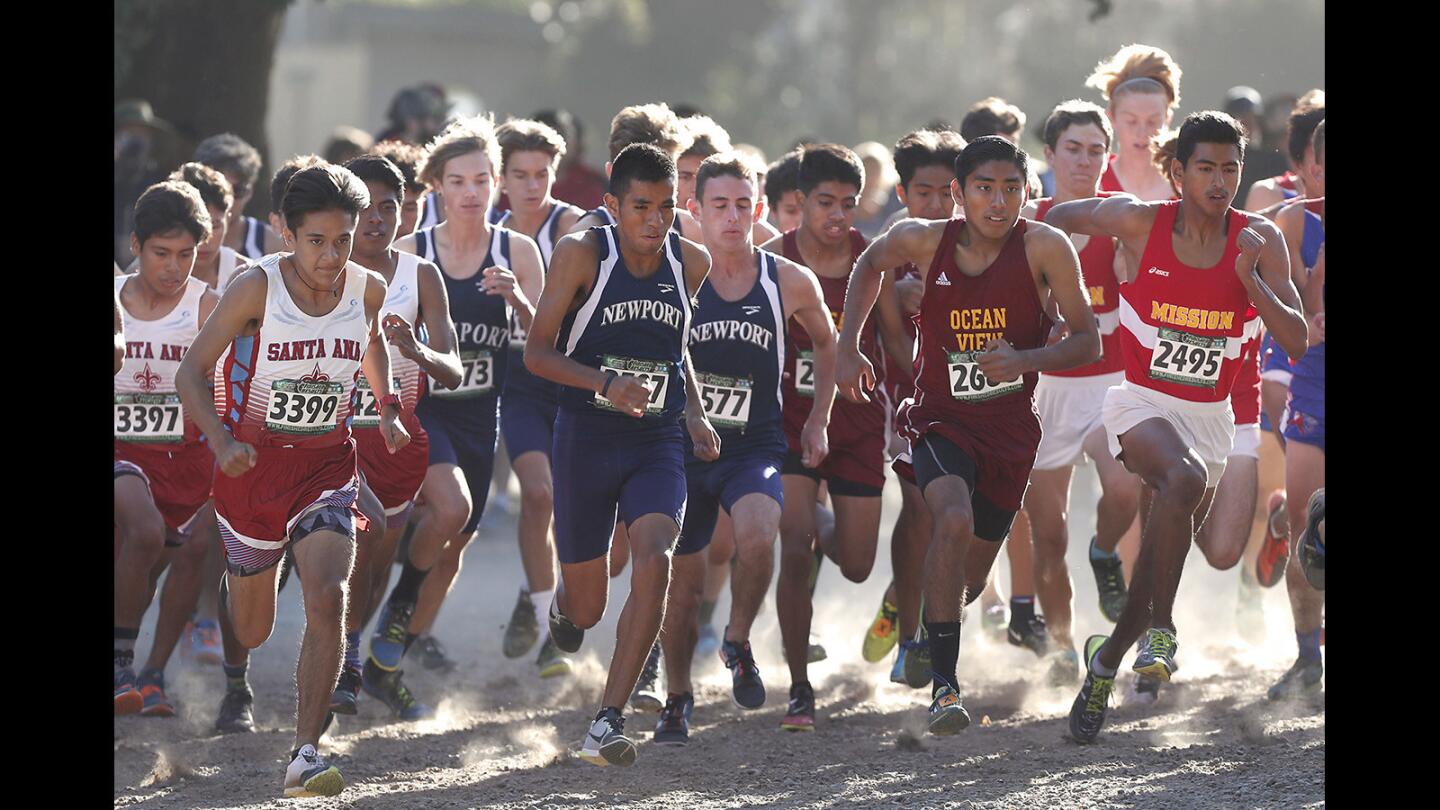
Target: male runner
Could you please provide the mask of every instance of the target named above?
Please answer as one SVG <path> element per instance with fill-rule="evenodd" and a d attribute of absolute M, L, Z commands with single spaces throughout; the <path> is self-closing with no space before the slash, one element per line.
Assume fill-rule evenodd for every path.
<path fill-rule="evenodd" d="M 505 632 L 502 651 L 510 659 L 527 654 L 544 635 L 536 665 L 542 678 L 568 674 L 571 665 L 542 628 L 541 619 L 553 598 L 555 557 L 551 531 L 554 486 L 550 462 L 554 423 L 558 405 L 558 386 L 529 372 L 523 359 L 526 330 L 512 317 L 509 341 L 509 361 L 501 404 L 500 424 L 506 450 L 520 487 L 521 503 L 517 531 L 525 580 Z M 500 226 L 531 236 L 539 248 L 542 265 L 547 267 L 558 241 L 585 212 L 552 196 L 555 177 L 566 150 L 564 138 L 547 124 L 525 119 L 511 119 L 495 131 L 501 153 L 501 184 L 509 196 L 511 207 L 499 221 Z"/>
<path fill-rule="evenodd" d="M 1305 172 L 1305 151 L 1310 147 L 1310 136 L 1318 122 L 1324 118 L 1325 92 L 1315 87 L 1296 100 L 1289 114 L 1286 126 L 1286 156 L 1292 168 L 1282 174 L 1257 181 L 1251 186 L 1246 199 L 1248 209 L 1259 212 L 1279 202 L 1297 198 L 1317 198 L 1324 195 L 1309 186 Z"/>
<path fill-rule="evenodd" d="M 380 276 L 348 261 L 358 214 L 369 202 L 364 184 L 346 169 L 324 164 L 295 173 L 282 202 L 285 244 L 294 252 L 270 255 L 235 279 L 175 373 L 181 400 L 214 449 L 218 468 L 213 491 L 227 558 L 227 607 L 237 640 L 251 650 L 268 638 L 274 625 L 277 564 L 288 550 L 294 554 L 304 597 L 306 627 L 297 676 L 296 738 L 284 784 L 286 796 L 336 795 L 344 788 L 343 776 L 315 751 L 339 671 L 348 580 L 354 553 L 356 464 L 349 428 L 355 405 L 355 383 L 362 366 L 382 407 L 381 428 L 391 452 L 400 451 L 410 438 L 399 422 L 399 397 L 389 391 L 391 373 L 378 321 L 387 288 Z M 221 422 L 207 381 L 227 345 Z"/>
<path fill-rule="evenodd" d="M 364 672 L 366 691 L 384 700 L 405 720 L 430 715 L 430 707 L 417 703 L 400 681 L 399 663 L 418 635 L 428 631 L 460 569 L 463 552 L 475 533 L 487 502 L 498 434 L 499 395 L 506 379 L 511 312 L 528 327 L 543 279 L 539 250 L 527 236 L 488 224 L 488 216 L 495 197 L 495 167 L 500 166 L 500 151 L 490 119 L 477 116 L 453 122 L 427 146 L 417 175 L 446 202 L 447 220 L 432 229 L 423 229 L 395 244 L 397 250 L 415 254 L 437 265 L 443 277 L 464 374 L 455 390 L 431 389 L 415 410 L 430 439 L 429 465 L 421 492 L 427 507 L 410 541 L 409 556 L 377 622 Z"/>
<path fill-rule="evenodd" d="M 1106 451 L 1101 411 L 1107 389 L 1123 380 L 1124 366 L 1119 343 L 1119 261 L 1113 238 L 1080 236 L 1073 237 L 1089 302 L 1098 319 L 1102 345 L 1100 360 L 1077 368 L 1041 374 L 1035 390 L 1035 403 L 1043 431 L 1024 504 L 1033 528 L 1036 583 L 1050 636 L 1059 649 L 1050 673 L 1053 683 L 1072 683 L 1079 675 L 1079 662 L 1071 635 L 1072 593 L 1065 558 L 1069 534 L 1066 524 L 1072 469 L 1088 455 L 1094 461 L 1101 488 L 1089 556 L 1099 587 L 1101 612 L 1112 622 L 1118 618 L 1125 601 L 1125 584 L 1116 545 L 1137 514 L 1140 482 Z M 1058 105 L 1044 124 L 1045 156 L 1055 170 L 1055 197 L 1030 201 L 1021 215 L 1041 221 L 1053 205 L 1110 194 L 1098 190 L 1112 138 L 1111 127 L 1102 107 L 1076 99 Z"/>
<path fill-rule="evenodd" d="M 1139 44 L 1124 46 L 1098 65 L 1085 85 L 1099 89 L 1108 103 L 1107 114 L 1114 129 L 1116 150 L 1102 176 L 1101 189 L 1112 192 L 1125 191 L 1143 200 L 1164 200 L 1174 198 L 1170 180 L 1154 166 L 1151 157 L 1151 140 L 1161 131 L 1168 128 L 1180 99 L 1181 68 L 1167 52 L 1157 47 Z"/>
<path fill-rule="evenodd" d="M 369 153 L 389 160 L 399 168 L 404 178 L 404 197 L 400 207 L 397 238 L 402 238 L 413 233 L 417 228 L 420 211 L 421 199 L 425 192 L 425 184 L 416 177 L 416 167 L 423 155 L 421 147 L 400 141 L 392 140 L 378 143 Z"/>
<path fill-rule="evenodd" d="M 265 223 L 243 214 L 256 188 L 262 163 L 260 154 L 254 147 L 233 133 L 223 133 L 206 138 L 197 145 L 194 155 L 194 160 L 222 172 L 233 187 L 234 202 L 227 224 L 224 245 L 249 259 L 256 260 L 283 248 L 276 231 L 266 228 Z"/>
<path fill-rule="evenodd" d="M 860 354 L 857 340 L 885 269 L 912 263 L 927 268 L 925 293 L 917 320 L 916 393 L 897 417 L 911 442 L 914 473 L 932 517 L 932 538 L 926 559 L 925 616 L 934 669 L 929 733 L 949 736 L 967 727 L 970 721 L 961 701 L 956 674 L 962 604 L 977 597 L 1021 502 L 1041 434 L 1031 398 L 1038 372 L 1074 367 L 1098 358 L 1100 345 L 1095 320 L 1081 286 L 1078 262 L 1073 246 L 1052 228 L 1019 218 L 1026 194 L 1028 158 L 1022 150 L 998 136 L 985 136 L 969 143 L 957 160 L 951 193 L 961 202 L 964 215 L 944 222 L 908 220 L 895 226 L 860 257 L 846 301 L 846 325 L 841 335 L 840 386 L 858 397 L 874 387 L 874 369 Z M 1053 345 L 1046 345 L 1052 323 L 1043 303 L 1053 296 L 1071 334 Z"/>
<path fill-rule="evenodd" d="M 710 268 L 705 250 L 673 233 L 676 173 L 671 155 L 649 144 L 633 144 L 613 160 L 605 204 L 616 224 L 566 236 L 557 246 L 526 346 L 526 364 L 534 374 L 562 384 L 553 451 L 557 556 L 561 564 L 561 582 L 550 610 L 550 634 L 561 651 L 577 651 L 585 630 L 600 621 L 608 599 L 610 539 L 617 514 L 628 528 L 632 566 L 631 590 L 617 628 L 617 641 L 599 711 L 588 730 L 579 756 L 595 764 L 633 765 L 635 744 L 625 737 L 622 711 L 660 629 L 670 574 L 670 555 L 684 518 L 686 487 L 681 410 L 698 458 L 711 461 L 719 456 L 719 440 L 704 413 L 686 347 L 693 297 Z"/>
<path fill-rule="evenodd" d="M 816 378 L 822 386 L 833 385 L 833 327 L 816 277 L 804 267 L 754 247 L 751 228 L 760 215 L 753 167 L 746 157 L 732 151 L 707 158 L 699 167 L 690 211 L 702 225 L 713 269 L 699 291 L 689 338 L 702 407 L 720 436 L 720 458 L 711 462 L 687 455 L 687 508 L 675 556 L 663 637 L 669 695 L 655 727 L 655 742 L 685 744 L 694 701 L 689 673 L 697 639 L 696 614 L 706 572 L 706 549 L 720 509 L 730 514 L 736 552 L 730 619 L 724 632 L 720 655 L 732 675 L 732 701 L 742 709 L 757 709 L 765 702 L 765 690 L 749 644 L 750 630 L 771 581 L 774 541 L 781 519 L 782 490 L 780 472 L 787 452 L 780 399 L 787 322 L 793 316 L 815 339 Z M 828 451 L 828 409 L 813 408 L 801 431 L 802 463 L 817 467 Z"/>
<path fill-rule="evenodd" d="M 1175 628 L 1171 612 L 1184 561 L 1198 521 L 1203 523 L 1234 440 L 1234 417 L 1228 397 L 1239 372 L 1243 346 L 1263 321 L 1282 346 L 1303 354 L 1306 329 L 1289 271 L 1284 237 L 1264 218 L 1230 209 L 1242 167 L 1245 139 L 1238 123 L 1221 112 L 1192 113 L 1181 127 L 1172 172 L 1182 187 L 1181 201 L 1145 203 L 1128 196 L 1070 202 L 1052 208 L 1045 218 L 1068 232 L 1119 238 L 1124 248 L 1140 258 L 1136 278 L 1121 290 L 1121 347 L 1127 379 L 1109 391 L 1102 412 L 1110 451 L 1142 479 L 1143 540 L 1123 612 L 1111 636 L 1092 635 L 1085 644 L 1086 677 L 1070 713 L 1070 733 L 1079 742 L 1093 742 L 1103 724 L 1115 675 L 1126 649 L 1144 635 L 1133 669 L 1164 682 L 1175 671 Z"/>
<path fill-rule="evenodd" d="M 782 380 L 784 424 L 788 448 L 781 474 L 785 494 L 781 524 L 781 565 L 775 601 L 791 680 L 790 702 L 780 727 L 793 731 L 812 731 L 815 717 L 814 690 L 808 680 L 809 636 L 813 613 L 812 578 L 818 565 L 817 548 L 837 564 L 844 576 L 853 582 L 864 582 L 873 566 L 878 536 L 884 475 L 885 409 L 879 400 L 836 402 L 833 381 L 818 379 L 815 338 L 799 324 L 787 330 L 786 371 Z M 812 271 L 817 277 L 833 320 L 839 322 L 854 261 L 864 248 L 865 240 L 852 226 L 859 194 L 864 182 L 863 165 L 855 152 L 836 144 L 808 146 L 800 160 L 798 187 L 803 201 L 802 225 L 763 246 Z M 805 464 L 803 431 L 813 412 L 831 410 L 830 453 L 812 466 Z M 882 325 L 889 350 L 906 345 L 894 294 L 882 297 Z M 865 350 L 875 364 L 881 361 L 875 325 L 865 332 Z M 834 512 L 817 517 L 820 481 L 826 481 Z"/>
<path fill-rule="evenodd" d="M 135 203 L 131 248 L 141 265 L 136 274 L 115 277 L 115 293 L 122 316 L 116 328 L 125 335 L 123 365 L 115 377 L 114 444 L 116 550 L 114 577 L 114 638 L 115 714 L 174 715 L 163 691 L 163 666 L 194 603 L 197 574 L 192 564 L 185 587 L 167 585 L 152 657 L 139 684 L 132 668 L 133 649 L 142 617 L 153 596 L 156 581 L 175 548 L 181 547 L 205 512 L 214 455 L 202 439 L 190 409 L 183 408 L 176 393 L 175 372 L 218 299 L 201 280 L 191 278 L 197 246 L 210 238 L 212 223 L 200 193 L 187 183 L 170 180 L 149 187 Z M 189 605 L 172 593 L 187 592 Z"/>
<path fill-rule="evenodd" d="M 775 227 L 782 233 L 797 230 L 801 225 L 802 199 L 798 186 L 798 176 L 801 153 L 798 149 L 788 153 L 769 165 L 766 170 L 764 186 L 765 196 Z"/>

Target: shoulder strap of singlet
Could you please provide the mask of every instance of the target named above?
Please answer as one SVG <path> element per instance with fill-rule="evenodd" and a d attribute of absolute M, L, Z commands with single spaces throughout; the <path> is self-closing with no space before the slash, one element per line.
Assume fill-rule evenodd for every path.
<path fill-rule="evenodd" d="M 425 228 L 415 232 L 416 241 L 417 255 L 428 260 L 433 260 L 430 252 L 431 232 L 429 228 Z"/>
<path fill-rule="evenodd" d="M 804 265 L 803 258 L 798 247 L 797 230 L 786 231 L 782 236 L 781 252 L 784 257 L 792 261 Z"/>
<path fill-rule="evenodd" d="M 510 264 L 510 233 L 509 229 L 496 226 L 499 237 L 499 250 L 507 268 Z"/>
<path fill-rule="evenodd" d="M 1036 211 L 1033 218 L 1037 221 L 1043 221 L 1045 215 L 1055 204 L 1053 197 L 1043 197 L 1035 200 L 1036 206 Z"/>
<path fill-rule="evenodd" d="M 849 232 L 849 239 L 852 250 L 852 261 L 857 259 L 864 251 L 868 244 L 868 242 L 858 229 L 851 228 Z"/>
<path fill-rule="evenodd" d="M 1170 255 L 1172 251 L 1170 237 L 1178 210 L 1179 202 L 1175 200 L 1163 201 L 1158 209 L 1145 245 L 1142 251 L 1141 258 L 1153 249 L 1159 251 L 1164 255 Z M 1137 275 L 1144 268 L 1137 268 Z M 1156 241 L 1161 239 L 1165 241 Z"/>

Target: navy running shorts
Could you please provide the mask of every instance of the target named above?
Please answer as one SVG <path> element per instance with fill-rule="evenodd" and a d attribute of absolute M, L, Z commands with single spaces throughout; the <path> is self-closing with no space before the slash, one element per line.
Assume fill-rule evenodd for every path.
<path fill-rule="evenodd" d="M 735 458 L 724 458 L 722 444 L 722 457 L 713 462 L 705 462 L 692 456 L 686 460 L 687 489 L 688 493 L 685 517 L 675 555 L 691 554 L 705 549 L 711 541 L 721 507 L 729 514 L 735 503 L 750 493 L 760 493 L 770 497 L 783 507 L 783 490 L 780 473 L 784 462 L 784 447 L 780 446 L 769 452 L 750 452 Z"/>

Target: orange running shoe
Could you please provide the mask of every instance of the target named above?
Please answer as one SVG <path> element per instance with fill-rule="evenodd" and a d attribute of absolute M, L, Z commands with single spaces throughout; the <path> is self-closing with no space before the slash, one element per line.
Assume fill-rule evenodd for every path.
<path fill-rule="evenodd" d="M 1265 537 L 1256 559 L 1256 579 L 1261 586 L 1268 588 L 1275 586 L 1283 579 L 1289 557 L 1289 529 L 1286 517 L 1286 493 L 1282 489 L 1271 493 L 1267 506 L 1268 514 Z"/>

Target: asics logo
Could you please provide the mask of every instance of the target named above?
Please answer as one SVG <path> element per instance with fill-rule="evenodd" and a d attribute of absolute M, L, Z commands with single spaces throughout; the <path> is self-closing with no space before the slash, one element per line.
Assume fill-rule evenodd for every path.
<path fill-rule="evenodd" d="M 1157 267 L 1152 266 L 1147 272 L 1151 274 L 1157 275 L 1163 277 L 1169 277 L 1169 272 L 1161 269 Z"/>

